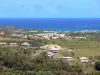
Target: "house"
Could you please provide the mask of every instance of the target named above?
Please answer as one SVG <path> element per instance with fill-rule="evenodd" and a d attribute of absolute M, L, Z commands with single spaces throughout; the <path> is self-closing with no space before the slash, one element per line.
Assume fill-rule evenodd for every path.
<path fill-rule="evenodd" d="M 7 46 L 7 43 L 5 42 L 0 42 L 0 46 Z"/>
<path fill-rule="evenodd" d="M 53 56 L 53 53 L 51 52 L 47 52 L 47 53 L 49 57 Z"/>
<path fill-rule="evenodd" d="M 7 33 L 3 32 L 0 32 L 0 35 L 5 35 Z"/>
<path fill-rule="evenodd" d="M 89 59 L 86 57 L 81 57 L 80 60 L 81 63 L 89 62 Z"/>
<path fill-rule="evenodd" d="M 27 42 L 25 42 L 20 45 L 26 47 L 29 46 L 31 45 Z"/>
<path fill-rule="evenodd" d="M 58 53 L 59 49 L 55 48 L 51 49 L 50 48 L 50 52 L 54 53 Z"/>
<path fill-rule="evenodd" d="M 74 59 L 71 57 L 62 57 L 62 59 L 65 59 L 69 61 L 73 61 Z"/>
<path fill-rule="evenodd" d="M 18 46 L 18 44 L 16 43 L 10 43 L 9 46 L 14 47 Z"/>
<path fill-rule="evenodd" d="M 86 39 L 86 37 L 77 37 L 76 35 L 75 39 Z"/>
<path fill-rule="evenodd" d="M 54 36 L 52 37 L 50 38 L 52 39 L 58 39 L 60 37 Z"/>
<path fill-rule="evenodd" d="M 10 36 L 15 37 L 18 35 L 16 34 L 15 33 Z"/>

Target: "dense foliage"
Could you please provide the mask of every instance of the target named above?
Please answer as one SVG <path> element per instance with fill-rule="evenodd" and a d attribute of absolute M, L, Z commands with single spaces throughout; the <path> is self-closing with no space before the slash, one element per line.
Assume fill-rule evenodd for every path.
<path fill-rule="evenodd" d="M 100 71 L 100 62 L 99 61 L 95 63 L 95 69 L 98 71 Z"/>
<path fill-rule="evenodd" d="M 78 65 L 79 64 L 71 65 L 67 62 L 63 60 L 59 59 L 60 60 L 53 59 L 48 57 L 46 52 L 44 52 L 38 55 L 34 56 L 34 50 L 25 50 L 20 47 L 18 48 L 2 47 L 0 47 L 0 75 L 100 75 L 100 72 L 96 72 L 96 71 L 89 73 L 85 73 L 82 66 Z M 82 51 L 81 49 L 92 49 L 90 50 L 94 49 L 98 49 L 100 48 L 100 44 L 97 42 L 91 41 L 87 39 L 88 40 L 72 40 L 74 41 L 69 40 L 65 42 L 66 41 L 62 39 L 52 40 L 39 40 L 35 39 L 37 40 L 32 40 L 28 42 L 33 46 L 39 46 L 47 44 L 54 43 L 54 44 L 57 43 L 57 44 L 63 46 L 61 47 L 66 47 L 66 46 L 71 49 L 73 50 L 77 49 L 76 53 L 77 52 L 78 52 L 78 48 L 79 49 Z M 74 57 L 77 54 L 74 52 L 69 53 Z M 64 56 L 68 55 L 68 53 L 64 52 L 63 54 Z M 97 64 L 95 62 L 95 69 L 96 67 L 98 68 Z M 99 60 L 100 58 L 100 57 L 94 57 Z M 18 42 L 21 43 L 23 42 Z M 79 54 L 81 53 L 77 53 L 78 54 Z"/>
<path fill-rule="evenodd" d="M 25 50 L 17 49 L 10 48 L 6 47 L 8 48 L 4 47 L 6 48 L 0 48 L 0 75 L 15 75 L 13 74 L 19 75 L 17 74 L 22 75 L 84 75 L 83 71 L 81 67 L 77 65 L 78 66 L 71 66 L 67 63 L 61 60 L 55 60 L 48 57 L 46 52 L 44 52 L 39 55 L 34 57 L 32 54 L 27 52 L 26 54 Z"/>

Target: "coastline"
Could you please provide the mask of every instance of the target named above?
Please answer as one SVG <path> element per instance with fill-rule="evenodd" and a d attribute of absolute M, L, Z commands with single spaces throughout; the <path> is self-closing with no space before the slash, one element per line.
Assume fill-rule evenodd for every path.
<path fill-rule="evenodd" d="M 100 30 L 100 18 L 0 18 L 0 26 L 15 26 L 19 29 L 28 29 L 43 30 L 47 30 L 62 31 L 75 31 L 90 30 Z"/>

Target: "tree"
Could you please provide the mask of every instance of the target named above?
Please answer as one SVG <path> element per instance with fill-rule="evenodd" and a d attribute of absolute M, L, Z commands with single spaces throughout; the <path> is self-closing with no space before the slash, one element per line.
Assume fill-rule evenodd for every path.
<path fill-rule="evenodd" d="M 100 71 L 100 61 L 96 61 L 98 62 L 95 62 L 95 69 L 98 71 Z"/>

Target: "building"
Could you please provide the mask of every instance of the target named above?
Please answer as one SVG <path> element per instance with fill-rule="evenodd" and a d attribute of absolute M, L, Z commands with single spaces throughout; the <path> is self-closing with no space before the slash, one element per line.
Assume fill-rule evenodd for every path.
<path fill-rule="evenodd" d="M 47 52 L 48 56 L 50 57 L 54 55 L 52 52 Z"/>
<path fill-rule="evenodd" d="M 10 43 L 9 46 L 14 47 L 18 46 L 18 44 L 16 43 Z"/>
<path fill-rule="evenodd" d="M 7 43 L 5 42 L 0 42 L 0 46 L 7 46 Z"/>
<path fill-rule="evenodd" d="M 7 33 L 3 32 L 0 32 L 0 35 L 5 35 Z"/>
<path fill-rule="evenodd" d="M 73 61 L 74 59 L 71 57 L 62 57 L 62 59 L 65 59 L 69 61 Z"/>
<path fill-rule="evenodd" d="M 55 48 L 51 49 L 50 48 L 50 52 L 54 53 L 58 53 L 59 49 Z"/>
<path fill-rule="evenodd" d="M 52 37 L 50 38 L 52 39 L 58 39 L 60 37 L 54 36 Z"/>
<path fill-rule="evenodd" d="M 26 47 L 29 46 L 31 45 L 27 42 L 25 42 L 20 45 Z"/>
<path fill-rule="evenodd" d="M 86 39 L 86 37 L 75 37 L 75 39 Z"/>
<path fill-rule="evenodd" d="M 89 62 L 89 59 L 86 57 L 81 57 L 80 60 L 81 63 Z"/>

